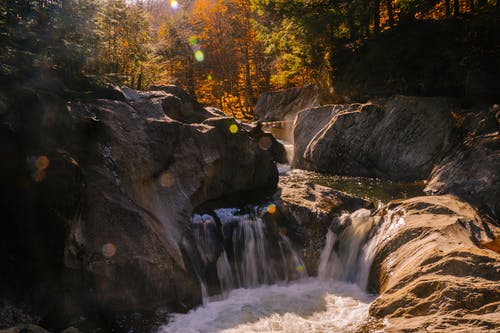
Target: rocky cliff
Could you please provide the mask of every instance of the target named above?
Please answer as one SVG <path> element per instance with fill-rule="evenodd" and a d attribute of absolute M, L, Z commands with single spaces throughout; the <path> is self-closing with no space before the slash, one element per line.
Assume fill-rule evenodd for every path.
<path fill-rule="evenodd" d="M 258 142 L 264 134 L 256 129 L 250 133 L 233 119 L 205 109 L 176 86 L 164 86 L 145 93 L 128 89 L 110 90 L 100 99 L 87 96 L 65 99 L 51 90 L 20 88 L 6 98 L 6 109 L 2 114 L 1 134 L 2 138 L 1 154 L 6 162 L 1 165 L 2 197 L 1 256 L 8 261 L 2 268 L 0 293 L 7 303 L 3 309 L 18 307 L 28 309 L 33 322 L 44 320 L 53 324 L 83 313 L 108 313 L 149 310 L 164 306 L 180 310 L 189 308 L 201 302 L 201 288 L 191 262 L 196 255 L 188 223 L 194 208 L 210 201 L 228 197 L 243 201 L 249 192 L 272 193 L 276 187 L 278 176 L 273 154 L 279 144 L 267 136 L 266 145 Z M 14 314 L 2 321 L 4 325 L 21 320 Z"/>

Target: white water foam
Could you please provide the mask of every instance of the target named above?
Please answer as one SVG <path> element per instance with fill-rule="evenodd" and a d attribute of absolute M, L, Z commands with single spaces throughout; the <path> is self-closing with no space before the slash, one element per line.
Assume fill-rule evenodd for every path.
<path fill-rule="evenodd" d="M 274 332 L 299 333 L 308 332 L 349 332 L 354 331 L 364 323 L 368 316 L 368 307 L 373 298 L 362 291 L 357 285 L 338 282 L 325 283 L 315 278 L 309 278 L 285 285 L 262 286 L 254 289 L 238 289 L 231 291 L 228 298 L 212 302 L 193 310 L 186 314 L 175 314 L 171 316 L 169 324 L 160 328 L 159 333 L 215 333 Z"/>
<path fill-rule="evenodd" d="M 252 289 L 238 289 L 230 291 L 225 299 L 213 297 L 203 306 L 193 310 L 186 314 L 172 314 L 168 324 L 160 328 L 159 333 L 216 333 L 273 332 L 299 333 L 306 332 L 353 332 L 360 328 L 368 319 L 368 308 L 374 297 L 364 292 L 368 279 L 370 268 L 378 246 L 389 238 L 405 223 L 404 218 L 405 212 L 401 210 L 387 211 L 380 216 L 362 208 L 354 213 L 342 215 L 333 227 L 326 235 L 326 243 L 321 255 L 318 278 L 306 278 L 289 283 L 281 282 Z M 236 243 L 245 244 L 238 270 L 242 271 L 238 282 L 240 286 L 255 286 L 255 282 L 262 283 L 255 273 L 261 270 L 274 272 L 272 264 L 268 262 L 264 244 L 258 243 L 264 239 L 264 226 L 259 218 L 240 217 L 238 227 L 234 235 L 240 235 L 232 241 Z M 299 256 L 292 248 L 288 239 L 283 237 L 280 246 L 285 266 L 288 259 L 302 263 Z M 216 212 L 222 223 L 230 223 L 236 218 L 234 210 L 228 209 Z M 230 275 L 230 267 L 224 251 L 222 259 L 217 263 L 219 276 Z M 236 283 L 228 279 L 221 279 L 221 285 Z M 291 255 L 285 255 L 288 250 Z M 263 282 L 270 282 L 267 278 Z M 246 258 L 245 253 L 251 256 Z"/>

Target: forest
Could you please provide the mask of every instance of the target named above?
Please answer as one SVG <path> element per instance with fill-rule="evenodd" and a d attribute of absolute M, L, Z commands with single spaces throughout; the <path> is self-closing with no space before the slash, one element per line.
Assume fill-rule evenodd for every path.
<path fill-rule="evenodd" d="M 500 0 L 0 0 L 0 267 L 0 333 L 149 332 L 154 333 L 345 332 L 500 332 L 500 107 Z"/>
<path fill-rule="evenodd" d="M 272 0 L 185 0 L 64 0 L 2 0 L 0 7 L 0 76 L 37 70 L 48 70 L 67 79 L 84 76 L 104 84 L 125 85 L 137 89 L 144 89 L 153 84 L 175 84 L 195 95 L 205 105 L 216 106 L 231 115 L 249 120 L 257 99 L 263 92 L 314 83 L 322 88 L 331 89 L 336 70 L 340 67 L 337 55 L 346 48 L 352 53 L 367 41 L 401 25 L 410 25 L 419 20 L 445 22 L 471 17 L 492 15 L 499 10 L 498 1 L 476 0 L 352 0 L 300 0 L 294 1 Z"/>

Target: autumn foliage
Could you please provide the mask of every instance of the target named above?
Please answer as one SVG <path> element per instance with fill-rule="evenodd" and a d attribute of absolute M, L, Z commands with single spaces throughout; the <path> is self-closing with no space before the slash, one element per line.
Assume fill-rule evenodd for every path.
<path fill-rule="evenodd" d="M 153 84 L 177 84 L 196 96 L 204 104 L 218 107 L 228 114 L 242 119 L 251 119 L 253 106 L 262 92 L 313 83 L 326 90 L 331 89 L 335 71 L 337 51 L 348 47 L 354 50 L 365 41 L 395 27 L 420 20 L 448 21 L 457 20 L 464 16 L 479 16 L 485 13 L 498 13 L 499 1 L 494 0 L 217 0 L 14 0 L 0 2 L 0 45 L 1 75 L 22 69 L 28 72 L 34 68 L 47 68 L 63 73 L 67 76 L 86 75 L 111 84 L 131 86 L 136 89 L 144 89 Z"/>

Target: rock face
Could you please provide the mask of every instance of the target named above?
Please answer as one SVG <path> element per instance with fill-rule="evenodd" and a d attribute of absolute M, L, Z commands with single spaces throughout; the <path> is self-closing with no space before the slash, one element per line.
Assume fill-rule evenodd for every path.
<path fill-rule="evenodd" d="M 418 332 L 422 331 L 443 332 L 481 332 L 490 330 L 494 331 L 500 327 L 500 319 L 498 315 L 500 300 L 500 254 L 481 246 L 482 242 L 489 241 L 499 232 L 498 228 L 481 221 L 475 210 L 468 204 L 451 195 L 428 197 L 418 197 L 403 201 L 391 203 L 389 207 L 393 213 L 392 224 L 378 241 L 376 255 L 371 269 L 370 286 L 372 291 L 380 294 L 370 307 L 370 315 L 388 320 L 386 332 Z"/>
<path fill-rule="evenodd" d="M 323 186 L 315 184 L 303 182 L 295 182 L 289 181 L 285 176 L 280 178 L 279 189 L 276 195 L 276 203 L 280 214 L 279 219 L 283 221 L 282 226 L 294 243 L 299 245 L 302 251 L 301 255 L 307 268 L 307 272 L 311 275 L 316 275 L 319 264 L 319 260 L 321 252 L 324 246 L 325 236 L 333 220 L 344 212 L 352 212 L 359 209 L 370 207 L 371 203 L 363 199 Z"/>
<path fill-rule="evenodd" d="M 9 222 L 2 224 L 2 255 L 16 264 L 2 270 L 2 296 L 10 292 L 16 295 L 15 287 L 25 291 L 29 285 L 37 285 L 46 302 L 55 298 L 62 301 L 51 312 L 72 315 L 88 311 L 103 312 L 148 310 L 163 306 L 182 309 L 189 308 L 202 302 L 199 282 L 190 262 L 190 256 L 196 256 L 188 222 L 194 208 L 208 201 L 230 196 L 244 200 L 247 191 L 273 192 L 279 179 L 271 147 L 259 145 L 259 138 L 250 135 L 232 119 L 206 110 L 176 87 L 166 86 L 150 92 L 138 92 L 127 89 L 121 89 L 122 100 L 74 100 L 69 102 L 49 93 L 35 95 L 26 90 L 23 106 L 30 111 L 24 114 L 12 105 L 12 112 L 2 115 L 2 152 L 7 154 L 8 165 L 2 165 L 2 197 L 11 196 L 1 205 Z M 31 248 L 18 249 L 17 245 L 25 239 Z M 27 276 L 23 281 L 16 281 L 16 276 Z"/>
<path fill-rule="evenodd" d="M 312 86 L 307 86 L 299 88 L 293 88 L 285 90 L 264 93 L 258 100 L 256 105 L 254 114 L 256 119 L 262 121 L 293 121 L 297 113 L 302 110 L 317 106 L 324 104 L 326 100 L 321 94 L 319 88 Z"/>
<path fill-rule="evenodd" d="M 434 168 L 428 179 L 428 184 L 425 191 L 431 194 L 437 194 L 450 193 L 459 196 L 481 208 L 486 213 L 490 215 L 500 223 L 500 204 L 498 199 L 500 195 L 500 152 L 500 136 L 498 131 L 500 128 L 498 106 L 494 106 L 487 112 L 479 113 L 474 117 L 464 116 L 463 125 L 469 133 L 463 144 L 459 145 L 437 165 Z"/>
<path fill-rule="evenodd" d="M 451 113 L 459 107 L 451 100 L 446 98 L 435 98 L 396 96 L 378 103 L 335 105 L 305 110 L 298 114 L 295 121 L 294 136 L 295 148 L 293 166 L 299 168 L 342 175 L 378 177 L 396 180 L 408 180 L 425 179 L 436 163 L 440 161 L 446 151 L 451 147 L 455 140 L 455 124 Z"/>

